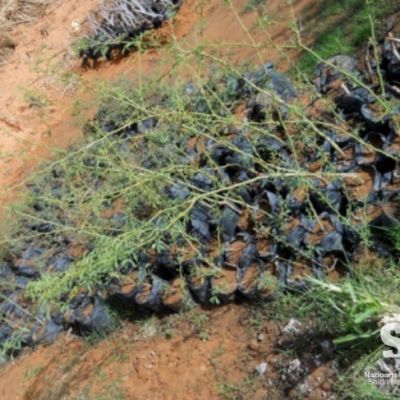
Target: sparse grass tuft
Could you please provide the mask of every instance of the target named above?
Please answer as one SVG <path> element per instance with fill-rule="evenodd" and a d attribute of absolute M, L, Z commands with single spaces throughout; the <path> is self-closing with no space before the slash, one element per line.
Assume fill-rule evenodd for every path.
<path fill-rule="evenodd" d="M 18 24 L 23 23 L 30 22 L 34 20 L 40 13 L 44 7 L 54 2 L 54 0 L 0 0 L 0 30 L 6 30 Z"/>
<path fill-rule="evenodd" d="M 389 0 L 378 0 L 374 1 L 366 0 L 330 0 L 326 1 L 318 0 L 309 10 L 312 19 L 317 20 L 308 26 L 307 22 L 304 23 L 305 27 L 304 36 L 310 37 L 312 49 L 324 59 L 327 59 L 338 54 L 343 54 L 354 55 L 360 47 L 368 41 L 371 35 L 371 25 L 370 16 L 373 15 L 383 34 L 385 33 L 384 20 L 390 13 L 398 12 L 400 8 L 398 2 Z M 309 74 L 313 73 L 318 62 L 313 55 L 309 53 L 305 53 L 295 67 Z M 310 16 L 304 16 L 306 21 Z"/>
<path fill-rule="evenodd" d="M 363 346 L 359 344 L 364 341 L 370 346 L 374 341 L 375 345 L 379 345 L 379 323 L 385 315 L 399 312 L 400 306 L 400 296 L 395 289 L 400 283 L 396 265 L 394 261 L 382 268 L 373 265 L 360 272 L 354 272 L 349 276 L 344 278 L 335 284 L 318 280 L 310 280 L 311 286 L 309 290 L 303 293 L 290 293 L 283 295 L 275 304 L 270 316 L 276 315 L 284 319 L 294 315 L 304 321 L 312 321 L 316 323 L 315 328 L 321 335 L 326 334 L 334 339 L 338 347 L 349 347 L 354 351 L 354 345 L 362 352 Z"/>

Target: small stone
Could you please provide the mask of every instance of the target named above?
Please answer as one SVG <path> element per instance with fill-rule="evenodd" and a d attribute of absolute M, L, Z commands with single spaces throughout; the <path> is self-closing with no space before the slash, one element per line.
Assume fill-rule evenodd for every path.
<path fill-rule="evenodd" d="M 288 334 L 294 334 L 299 333 L 302 325 L 301 322 L 297 320 L 292 318 L 289 322 L 283 329 L 283 333 Z"/>
<path fill-rule="evenodd" d="M 257 341 L 259 342 L 263 342 L 265 339 L 265 335 L 262 333 L 260 333 L 257 337 Z"/>
<path fill-rule="evenodd" d="M 265 362 L 263 362 L 259 364 L 256 368 L 256 372 L 261 376 L 263 376 L 266 372 L 268 368 L 268 364 Z"/>
<path fill-rule="evenodd" d="M 82 29 L 82 26 L 80 22 L 81 21 L 75 20 L 71 22 L 71 28 L 74 33 L 80 33 Z"/>
<path fill-rule="evenodd" d="M 294 374 L 300 374 L 301 370 L 301 361 L 298 359 L 294 359 L 289 363 L 288 368 L 289 373 Z"/>
<path fill-rule="evenodd" d="M 323 390 L 329 392 L 327 391 L 331 391 L 332 387 L 332 386 L 329 381 L 326 381 L 322 383 L 321 387 Z"/>
<path fill-rule="evenodd" d="M 345 55 L 336 55 L 328 60 L 327 63 L 329 63 L 345 71 L 350 72 L 354 72 L 356 69 L 358 64 L 356 59 L 352 57 Z"/>
<path fill-rule="evenodd" d="M 248 347 L 251 351 L 258 351 L 259 347 L 259 345 L 257 341 L 257 340 L 254 339 L 249 342 Z"/>

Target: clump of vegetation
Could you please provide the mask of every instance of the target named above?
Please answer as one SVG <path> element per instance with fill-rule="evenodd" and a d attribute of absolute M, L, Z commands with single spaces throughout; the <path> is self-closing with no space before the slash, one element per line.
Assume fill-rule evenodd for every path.
<path fill-rule="evenodd" d="M 88 36 L 82 38 L 76 43 L 75 48 L 81 58 L 82 56 L 84 65 L 88 65 L 88 60 L 93 60 L 95 64 L 97 59 L 103 57 L 109 59 L 113 58 L 113 53 L 116 49 L 120 54 L 125 55 L 137 46 L 137 39 L 144 33 L 149 30 L 161 27 L 162 23 L 170 18 L 180 5 L 180 0 L 163 0 L 159 1 L 128 0 L 115 0 L 110 3 L 101 3 L 97 12 L 89 16 L 90 32 Z"/>
<path fill-rule="evenodd" d="M 274 308 L 265 312 L 275 314 L 282 318 L 286 318 L 295 314 L 297 318 L 305 322 L 311 321 L 315 323 L 314 328 L 318 334 L 324 334 L 333 338 L 335 343 L 342 351 L 347 350 L 342 354 L 347 357 L 351 354 L 354 359 L 369 347 L 373 350 L 381 346 L 379 333 L 382 321 L 385 317 L 399 312 L 400 300 L 399 296 L 395 295 L 388 298 L 387 290 L 398 286 L 398 279 L 395 262 L 393 260 L 377 273 L 377 265 L 364 266 L 363 272 L 353 271 L 351 275 L 338 283 L 310 279 L 310 288 L 307 292 L 287 294 L 278 302 L 274 303 Z"/>
<path fill-rule="evenodd" d="M 53 2 L 53 0 L 0 0 L 0 24 L 1 30 L 6 30 L 18 24 L 33 21 L 40 13 L 43 9 L 43 7 L 47 6 Z"/>
<path fill-rule="evenodd" d="M 386 16 L 399 11 L 399 6 L 398 2 L 394 1 L 379 0 L 375 1 L 355 0 L 332 0 L 330 1 L 318 1 L 310 7 L 309 11 L 305 13 L 304 20 L 317 16 L 316 23 L 309 26 L 305 23 L 306 28 L 302 33 L 305 38 L 310 37 L 313 49 L 322 59 L 327 59 L 338 54 L 353 54 L 368 41 L 371 35 L 371 15 L 378 27 L 385 26 L 384 20 Z M 297 66 L 299 70 L 312 74 L 316 66 L 319 61 L 312 54 L 305 52 Z M 386 28 L 379 28 L 381 36 L 387 33 Z"/>
<path fill-rule="evenodd" d="M 396 373 L 396 367 L 390 360 L 382 358 L 383 344 L 380 337 L 380 331 L 383 325 L 399 313 L 400 297 L 396 294 L 399 281 L 396 260 L 388 259 L 382 266 L 382 261 L 363 265 L 360 270 L 355 269 L 346 277 L 335 283 L 328 280 L 310 280 L 309 291 L 287 293 L 271 304 L 259 304 L 252 307 L 252 320 L 257 323 L 267 319 L 279 319 L 286 322 L 295 320 L 298 327 L 292 332 L 292 336 L 284 341 L 284 350 L 293 352 L 299 358 L 306 349 L 303 342 L 312 339 L 310 345 L 325 340 L 332 344 L 333 352 L 327 359 L 333 359 L 340 371 L 335 383 L 336 398 L 351 399 L 363 398 L 373 400 L 384 400 L 392 398 L 398 388 L 395 384 L 375 385 L 367 380 L 367 372 L 387 372 L 393 368 L 392 372 Z"/>

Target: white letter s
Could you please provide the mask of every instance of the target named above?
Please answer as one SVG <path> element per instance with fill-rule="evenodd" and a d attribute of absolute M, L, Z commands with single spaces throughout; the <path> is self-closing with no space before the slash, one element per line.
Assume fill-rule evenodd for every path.
<path fill-rule="evenodd" d="M 396 358 L 400 357 L 400 339 L 393 335 L 392 336 L 392 332 L 399 335 L 400 333 L 400 323 L 392 322 L 393 323 L 388 323 L 384 325 L 381 329 L 380 333 L 382 341 L 385 345 L 395 348 L 397 352 L 392 351 L 394 350 L 387 350 L 383 351 L 383 358 Z"/>

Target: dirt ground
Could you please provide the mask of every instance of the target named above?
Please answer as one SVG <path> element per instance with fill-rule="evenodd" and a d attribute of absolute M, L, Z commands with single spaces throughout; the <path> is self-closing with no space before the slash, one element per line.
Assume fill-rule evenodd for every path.
<path fill-rule="evenodd" d="M 293 390 L 287 390 L 288 383 L 296 373 L 295 367 L 298 360 L 278 349 L 287 334 L 286 330 L 291 323 L 285 326 L 276 322 L 264 320 L 257 309 L 244 306 L 231 305 L 206 312 L 198 308 L 184 314 L 170 316 L 159 319 L 155 317 L 136 323 L 126 323 L 106 339 L 93 338 L 84 340 L 67 334 L 51 346 L 28 350 L 14 362 L 8 363 L 0 373 L 0 399 L 9 400 L 123 400 L 191 400 L 210 399 L 280 400 L 284 397 L 298 398 Z M 332 370 L 329 364 L 324 363 L 310 371 L 298 387 L 307 387 L 307 393 L 300 397 L 306 400 L 328 400 L 333 378 Z M 281 371 L 287 371 L 288 377 L 284 378 Z"/>
<path fill-rule="evenodd" d="M 60 341 L 46 348 L 40 348 L 21 357 L 14 363 L 9 364 L 0 374 L 0 399 L 15 399 L 133 399 L 149 400 L 166 399 L 217 399 L 246 393 L 246 399 L 260 399 L 268 393 L 268 381 L 275 377 L 274 364 L 278 356 L 274 355 L 272 345 L 280 331 L 276 324 L 264 324 L 253 326 L 245 307 L 229 306 L 211 312 L 195 311 L 183 316 L 169 317 L 161 323 L 154 318 L 140 324 L 128 323 L 110 337 L 92 345 L 78 338 L 66 335 Z M 270 367 L 261 377 L 256 371 L 256 367 L 266 361 Z"/>

